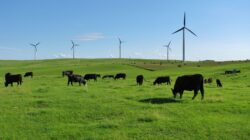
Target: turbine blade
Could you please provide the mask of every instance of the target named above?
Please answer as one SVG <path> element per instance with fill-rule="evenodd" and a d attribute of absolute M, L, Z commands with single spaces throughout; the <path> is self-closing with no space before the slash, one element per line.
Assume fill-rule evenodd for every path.
<path fill-rule="evenodd" d="M 185 27 L 185 29 L 186 29 L 191 33 L 197 37 L 197 35 L 189 29 Z"/>
<path fill-rule="evenodd" d="M 34 44 L 30 44 L 32 46 L 36 46 Z"/>
<path fill-rule="evenodd" d="M 74 42 L 71 40 L 72 45 L 74 45 Z"/>
<path fill-rule="evenodd" d="M 37 46 L 41 43 L 39 41 L 35 46 Z"/>
<path fill-rule="evenodd" d="M 182 30 L 184 30 L 185 27 L 182 27 L 182 28 L 172 33 L 173 34 L 174 34 Z"/>
<path fill-rule="evenodd" d="M 186 25 L 186 15 L 184 11 L 184 28 Z"/>
<path fill-rule="evenodd" d="M 167 46 L 169 47 L 171 43 L 171 40 Z"/>

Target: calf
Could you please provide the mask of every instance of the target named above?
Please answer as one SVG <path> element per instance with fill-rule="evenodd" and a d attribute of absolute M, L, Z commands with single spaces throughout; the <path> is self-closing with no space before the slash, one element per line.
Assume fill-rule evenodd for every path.
<path fill-rule="evenodd" d="M 208 78 L 207 81 L 207 83 L 212 83 L 213 81 L 213 79 L 212 78 Z"/>
<path fill-rule="evenodd" d="M 126 74 L 124 73 L 119 73 L 117 74 L 116 75 L 114 79 L 116 80 L 117 79 L 126 79 Z"/>
<path fill-rule="evenodd" d="M 68 76 L 68 87 L 70 83 L 73 87 L 73 82 L 78 82 L 80 87 L 82 85 L 80 84 L 86 85 L 86 80 L 85 82 L 84 77 L 80 76 L 82 75 L 71 74 L 66 76 Z"/>
<path fill-rule="evenodd" d="M 219 79 L 216 79 L 217 88 L 218 87 L 222 87 L 222 83 L 221 82 Z"/>
<path fill-rule="evenodd" d="M 143 75 L 138 75 L 136 78 L 137 85 L 142 85 L 144 80 L 144 79 Z"/>
<path fill-rule="evenodd" d="M 155 81 L 154 80 L 153 85 L 165 83 L 168 85 L 171 85 L 170 77 L 168 76 L 164 76 L 160 77 L 157 77 Z"/>
<path fill-rule="evenodd" d="M 95 74 L 85 74 L 84 77 L 84 79 L 88 81 L 89 80 L 94 79 L 92 80 L 97 81 L 97 75 Z"/>
<path fill-rule="evenodd" d="M 8 86 L 10 83 L 12 87 L 13 86 L 13 82 L 16 82 L 18 84 L 16 85 L 21 85 L 22 83 L 22 75 L 21 74 L 11 75 L 10 73 L 6 73 L 5 76 L 5 87 L 9 87 Z"/>
<path fill-rule="evenodd" d="M 31 76 L 29 77 L 33 78 L 33 72 L 26 72 L 24 76 L 25 77 Z"/>
<path fill-rule="evenodd" d="M 73 74 L 73 71 L 71 70 L 66 70 L 68 71 L 63 71 L 62 74 L 63 78 L 66 74 L 66 76 Z"/>
<path fill-rule="evenodd" d="M 195 99 L 196 95 L 197 95 L 199 90 L 200 90 L 202 97 L 201 99 L 204 99 L 204 93 L 203 80 L 203 76 L 200 74 L 197 74 L 193 75 L 185 75 L 177 78 L 176 83 L 175 81 L 174 89 L 172 89 L 172 91 L 175 99 L 178 92 L 180 95 L 180 97 L 181 99 L 184 91 L 185 90 L 191 91 L 194 90 L 194 95 L 192 99 Z"/>

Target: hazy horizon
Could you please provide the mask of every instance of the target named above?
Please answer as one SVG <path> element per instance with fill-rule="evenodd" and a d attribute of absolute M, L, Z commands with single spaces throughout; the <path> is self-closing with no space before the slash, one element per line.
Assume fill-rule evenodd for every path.
<path fill-rule="evenodd" d="M 28 44 L 32 43 L 41 42 L 42 43 L 38 46 L 37 59 L 72 58 L 71 39 L 81 46 L 76 48 L 76 58 L 118 58 L 118 37 L 125 41 L 122 47 L 122 58 L 128 58 L 151 59 L 166 59 L 166 50 L 163 46 L 172 40 L 170 56 L 170 59 L 178 60 L 182 60 L 182 33 L 172 34 L 175 31 L 183 26 L 183 15 L 186 11 L 186 20 L 187 27 L 197 34 L 198 38 L 187 32 L 186 33 L 186 61 L 213 60 L 219 61 L 234 60 L 245 60 L 250 58 L 250 25 L 249 10 L 250 1 L 246 0 L 219 0 L 204 1 L 194 0 L 187 1 L 183 0 L 154 0 L 156 1 L 146 0 L 129 1 L 123 0 L 107 0 L 103 1 L 97 0 L 74 0 L 74 2 L 65 0 L 58 1 L 48 0 L 35 1 L 29 0 L 22 1 L 14 0 L 2 2 L 0 6 L 0 16 L 1 20 L 0 33 L 0 60 L 30 60 L 34 59 L 33 48 Z"/>

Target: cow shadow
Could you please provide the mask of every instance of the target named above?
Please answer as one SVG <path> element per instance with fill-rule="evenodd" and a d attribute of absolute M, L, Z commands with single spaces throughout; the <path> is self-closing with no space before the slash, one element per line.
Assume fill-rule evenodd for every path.
<path fill-rule="evenodd" d="M 145 99 L 139 100 L 139 102 L 146 103 L 156 104 L 160 104 L 175 103 L 179 103 L 182 101 L 180 100 L 176 100 L 172 98 L 147 98 L 149 99 Z"/>

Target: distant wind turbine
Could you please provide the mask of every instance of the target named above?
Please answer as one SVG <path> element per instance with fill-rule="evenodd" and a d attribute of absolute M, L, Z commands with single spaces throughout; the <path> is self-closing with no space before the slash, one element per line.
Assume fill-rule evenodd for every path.
<path fill-rule="evenodd" d="M 124 41 L 122 41 L 118 36 L 119 46 L 119 58 L 121 58 L 121 46 L 123 42 L 124 44 Z"/>
<path fill-rule="evenodd" d="M 75 59 L 75 47 L 79 46 L 80 45 L 76 44 L 71 40 L 72 45 L 71 49 L 73 50 L 73 59 Z"/>
<path fill-rule="evenodd" d="M 30 44 L 33 48 L 34 46 L 34 60 L 36 60 L 37 52 L 37 46 L 41 43 L 39 42 L 35 44 L 30 43 L 32 44 Z"/>
<path fill-rule="evenodd" d="M 186 27 L 186 15 L 184 12 L 184 27 L 183 27 L 180 29 L 172 33 L 173 34 L 177 33 L 178 32 L 183 31 L 183 62 L 185 62 L 185 30 L 189 31 L 189 32 L 195 36 L 198 36 L 196 34 Z"/>
<path fill-rule="evenodd" d="M 171 40 L 168 45 L 166 45 L 162 46 L 167 48 L 167 60 L 169 60 L 169 51 L 171 51 L 170 44 L 171 44 Z"/>

